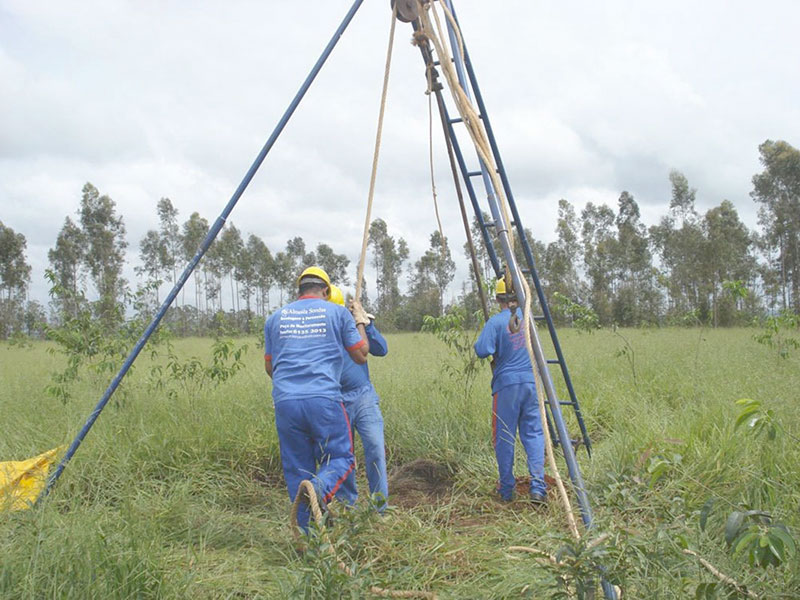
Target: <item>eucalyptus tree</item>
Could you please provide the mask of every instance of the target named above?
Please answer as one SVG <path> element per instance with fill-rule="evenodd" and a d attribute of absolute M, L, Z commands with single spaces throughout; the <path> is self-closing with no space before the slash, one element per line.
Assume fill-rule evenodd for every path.
<path fill-rule="evenodd" d="M 750 250 L 752 243 L 752 237 L 746 226 L 742 223 L 734 206 L 730 201 L 724 200 L 719 206 L 711 209 L 704 215 L 703 228 L 706 240 L 705 249 L 703 253 L 704 272 L 707 282 L 707 290 L 710 294 L 711 315 L 713 326 L 734 324 L 735 299 L 727 295 L 723 295 L 723 284 L 728 281 L 751 282 L 756 271 L 756 261 Z"/>
<path fill-rule="evenodd" d="M 412 296 L 423 296 L 430 295 L 436 301 L 431 308 L 435 309 L 425 313 L 435 316 L 440 316 L 444 310 L 444 296 L 447 288 L 455 276 L 455 265 L 446 238 L 443 239 L 439 230 L 435 230 L 429 237 L 430 244 L 428 249 L 415 263 L 410 282 L 410 289 Z"/>
<path fill-rule="evenodd" d="M 400 305 L 401 297 L 399 286 L 399 278 L 403 269 L 403 264 L 409 257 L 408 246 L 403 238 L 396 239 L 389 234 L 386 222 L 378 217 L 371 224 L 369 230 L 369 244 L 372 250 L 373 259 L 372 263 L 376 273 L 377 306 L 379 311 L 388 318 Z"/>
<path fill-rule="evenodd" d="M 414 264 L 409 275 L 408 284 L 409 292 L 400 305 L 391 316 L 394 325 L 401 329 L 410 330 L 418 330 L 422 327 L 424 317 L 428 315 L 438 317 L 444 313 L 444 294 L 455 273 L 455 266 L 446 239 L 442 239 L 441 233 L 437 230 L 430 235 L 430 246 Z"/>
<path fill-rule="evenodd" d="M 291 260 L 292 270 L 298 273 L 302 271 L 305 267 L 313 265 L 306 264 L 306 257 L 307 257 L 305 241 L 299 235 L 289 240 L 287 240 L 285 252 L 286 256 Z"/>
<path fill-rule="evenodd" d="M 344 254 L 337 254 L 329 245 L 322 243 L 318 243 L 315 253 L 316 257 L 316 263 L 327 272 L 333 282 L 340 287 L 349 286 L 351 282 L 348 275 L 347 270 L 351 260 Z"/>
<path fill-rule="evenodd" d="M 80 291 L 82 293 L 81 276 L 81 269 L 84 258 L 86 241 L 82 230 L 67 216 L 56 240 L 55 246 L 48 251 L 48 257 L 51 269 L 55 278 L 54 282 L 67 293 L 54 296 L 52 301 L 57 313 L 62 313 L 74 317 L 78 315 Z"/>
<path fill-rule="evenodd" d="M 669 176 L 672 187 L 672 194 L 668 214 L 662 218 L 659 224 L 650 228 L 650 238 L 659 255 L 661 266 L 661 281 L 667 291 L 669 307 L 672 312 L 679 315 L 695 311 L 703 320 L 709 316 L 710 307 L 707 302 L 702 290 L 703 255 L 705 251 L 705 238 L 700 217 L 695 209 L 696 189 L 690 187 L 685 176 L 674 169 Z"/>
<path fill-rule="evenodd" d="M 627 191 L 623 191 L 618 200 L 618 211 L 615 219 L 617 241 L 614 248 L 614 263 L 615 291 L 613 303 L 613 320 L 621 325 L 630 326 L 637 325 L 644 321 L 658 318 L 658 295 L 653 284 L 652 255 L 650 251 L 646 228 L 641 221 L 639 207 L 633 196 Z"/>
<path fill-rule="evenodd" d="M 240 232 L 231 221 L 222 232 L 219 239 L 216 243 L 219 247 L 221 262 L 221 272 L 228 275 L 230 283 L 231 299 L 231 309 L 239 311 L 239 303 L 238 282 L 235 275 L 240 256 L 244 249 L 244 243 Z"/>
<path fill-rule="evenodd" d="M 753 240 L 753 249 L 757 257 L 756 273 L 758 280 L 757 285 L 753 285 L 752 289 L 758 288 L 763 297 L 764 305 L 771 313 L 775 313 L 786 306 L 785 301 L 785 288 L 782 274 L 779 248 L 776 248 L 767 232 L 754 232 L 752 236 Z"/>
<path fill-rule="evenodd" d="M 137 274 L 146 276 L 148 282 L 154 284 L 155 294 L 155 302 L 159 304 L 159 296 L 158 287 L 162 281 L 161 276 L 166 260 L 167 250 L 162 237 L 158 231 L 154 230 L 149 230 L 141 240 L 139 246 L 140 250 L 139 257 L 142 264 L 134 269 Z"/>
<path fill-rule="evenodd" d="M 271 312 L 270 297 L 272 288 L 277 284 L 277 262 L 269 249 L 263 241 L 259 240 L 260 242 L 255 248 L 253 254 L 253 258 L 257 276 L 256 282 L 260 291 L 262 302 L 262 310 L 265 314 Z"/>
<path fill-rule="evenodd" d="M 538 272 L 547 295 L 551 299 L 556 292 L 578 302 L 581 295 L 580 282 L 577 266 L 581 251 L 581 246 L 578 228 L 578 220 L 574 207 L 565 199 L 560 199 L 558 206 L 558 217 L 556 229 L 557 239 L 546 246 L 543 252 L 543 257 L 539 264 Z"/>
<path fill-rule="evenodd" d="M 264 315 L 264 297 L 268 305 L 269 291 L 273 282 L 273 272 L 272 257 L 270 252 L 263 240 L 254 234 L 250 234 L 246 243 L 239 254 L 236 264 L 236 278 L 241 284 L 242 288 L 241 292 L 245 300 L 246 310 L 249 317 L 251 313 L 251 298 L 255 293 L 256 303 L 256 313 Z"/>
<path fill-rule="evenodd" d="M 175 282 L 177 278 L 177 269 L 179 261 L 184 256 L 179 223 L 178 222 L 178 211 L 173 205 L 169 198 L 163 197 L 157 202 L 157 211 L 160 225 L 159 231 L 164 249 L 162 263 L 162 267 L 171 282 Z"/>
<path fill-rule="evenodd" d="M 284 301 L 284 292 L 286 292 L 288 298 L 292 298 L 296 290 L 296 278 L 299 273 L 295 268 L 294 262 L 291 256 L 284 251 L 280 251 L 275 254 L 273 264 L 273 268 L 275 276 L 275 281 L 279 290 L 279 303 L 282 305 Z"/>
<path fill-rule="evenodd" d="M 7 300 L 11 300 L 13 296 L 24 295 L 30 280 L 31 268 L 26 261 L 25 252 L 27 241 L 23 234 L 15 232 L 11 227 L 7 227 L 0 220 L 0 295 L 4 295 Z"/>
<path fill-rule="evenodd" d="M 23 309 L 25 294 L 30 278 L 31 268 L 28 264 L 25 256 L 26 242 L 25 236 L 6 226 L 0 220 L 0 337 L 6 338 L 12 331 L 21 331 Z"/>
<path fill-rule="evenodd" d="M 183 256 L 187 262 L 193 258 L 207 234 L 209 230 L 208 221 L 195 211 L 190 216 L 188 220 L 182 225 L 181 245 Z M 195 295 L 195 307 L 199 312 L 201 309 L 201 295 L 200 272 L 195 268 L 194 273 Z"/>
<path fill-rule="evenodd" d="M 84 261 L 99 297 L 96 307 L 97 314 L 108 327 L 117 326 L 124 316 L 123 298 L 127 283 L 122 277 L 122 273 L 127 245 L 125 238 L 125 228 L 122 217 L 117 215 L 115 202 L 107 195 L 100 195 L 99 191 L 89 182 L 83 188 L 79 211 L 80 222 L 86 244 L 85 248 Z"/>
<path fill-rule="evenodd" d="M 760 160 L 765 170 L 752 177 L 753 189 L 751 196 L 759 205 L 759 222 L 764 229 L 763 241 L 766 247 L 774 253 L 774 260 L 771 266 L 779 283 L 781 294 L 781 304 L 783 308 L 790 308 L 796 313 L 800 313 L 800 151 L 785 141 L 767 140 L 759 146 Z"/>
<path fill-rule="evenodd" d="M 612 287 L 615 283 L 613 271 L 617 240 L 614 232 L 615 218 L 613 210 L 605 205 L 597 206 L 589 201 L 581 213 L 581 235 L 583 251 L 583 259 L 586 273 L 589 280 L 589 301 L 593 309 L 598 315 L 602 323 L 609 323 L 612 319 L 612 303 L 614 292 Z"/>
<path fill-rule="evenodd" d="M 219 236 L 205 254 L 202 262 L 204 281 L 204 287 L 206 298 L 206 310 L 211 311 L 212 313 L 222 309 L 222 279 L 225 271 L 224 262 L 225 264 L 224 248 L 220 242 Z"/>

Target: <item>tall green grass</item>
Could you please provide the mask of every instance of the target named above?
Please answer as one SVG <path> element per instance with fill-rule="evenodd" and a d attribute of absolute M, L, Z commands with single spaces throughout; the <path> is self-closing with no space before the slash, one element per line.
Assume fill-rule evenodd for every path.
<path fill-rule="evenodd" d="M 553 553 L 571 543 L 559 504 L 538 512 L 522 501 L 503 506 L 493 499 L 496 470 L 490 439 L 489 366 L 468 395 L 441 367 L 453 358 L 434 337 L 424 334 L 389 335 L 390 355 L 369 361 L 373 381 L 382 399 L 390 470 L 420 457 L 447 464 L 453 474 L 453 494 L 437 502 L 394 511 L 382 520 L 362 510 L 342 515 L 334 531 L 338 552 L 357 569 L 355 578 L 343 578 L 323 551 L 298 554 L 288 526 L 289 503 L 283 483 L 271 401 L 260 351 L 251 339 L 245 368 L 222 386 L 170 398 L 149 386 L 150 358 L 145 355 L 96 423 L 45 504 L 35 510 L 0 515 L 0 598 L 200 598 L 361 597 L 368 585 L 434 590 L 443 598 L 554 597 L 559 588 L 558 573 L 526 555 L 508 553 L 508 545 L 529 545 Z M 753 341 L 749 330 L 664 330 L 618 331 L 602 330 L 590 335 L 564 330 L 561 341 L 594 445 L 591 460 L 582 448 L 577 452 L 592 499 L 597 530 L 610 536 L 599 557 L 630 598 L 691 598 L 698 584 L 716 579 L 680 550 L 688 546 L 766 598 L 794 598 L 800 584 L 797 556 L 779 568 L 750 567 L 744 555 L 731 555 L 724 542 L 724 521 L 732 510 L 750 508 L 771 512 L 800 539 L 800 461 L 796 413 L 800 366 L 797 356 L 785 360 Z M 0 347 L 0 460 L 19 460 L 71 441 L 109 382 L 89 375 L 77 384 L 73 398 L 66 405 L 44 393 L 51 372 L 60 368 L 59 357 L 48 354 L 44 343 L 29 349 Z M 734 431 L 738 398 L 761 399 L 786 430 L 773 440 L 751 435 L 744 427 Z M 180 355 L 210 359 L 209 340 L 183 340 L 175 343 Z M 699 526 L 704 505 L 711 507 L 705 529 Z M 660 460 L 665 463 L 658 478 L 651 472 Z M 524 474 L 521 448 L 516 472 Z"/>

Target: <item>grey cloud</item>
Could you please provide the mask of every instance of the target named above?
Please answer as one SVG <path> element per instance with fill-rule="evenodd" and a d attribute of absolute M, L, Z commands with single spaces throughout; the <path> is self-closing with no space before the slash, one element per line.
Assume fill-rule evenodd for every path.
<path fill-rule="evenodd" d="M 4 220 L 29 238 L 29 259 L 38 270 L 66 215 L 74 215 L 83 183 L 90 181 L 114 198 L 126 221 L 132 261 L 145 230 L 156 226 L 155 202 L 170 196 L 185 220 L 194 209 L 212 221 L 226 203 L 350 4 L 349 0 L 309 3 L 247 3 L 151 4 L 115 2 L 45 3 L 0 0 L 0 197 Z M 526 225 L 541 239 L 552 240 L 558 199 L 564 196 L 579 209 L 590 201 L 614 206 L 622 189 L 634 194 L 650 224 L 667 209 L 670 168 L 681 169 L 698 192 L 698 209 L 706 210 L 726 198 L 734 202 L 748 226 L 756 226 L 754 205 L 748 196 L 751 176 L 760 170 L 756 146 L 770 136 L 798 144 L 800 113 L 795 107 L 800 85 L 795 76 L 798 48 L 793 28 L 800 11 L 797 3 L 772 1 L 758 5 L 681 1 L 665 7 L 617 0 L 608 3 L 546 4 L 507 0 L 501 10 L 486 10 L 486 3 L 454 0 L 509 176 Z M 322 241 L 356 260 L 368 187 L 389 23 L 388 2 L 365 3 L 230 219 L 244 232 L 263 236 L 272 249 L 281 249 L 288 238 L 301 234 L 311 247 Z M 413 258 L 425 250 L 435 225 L 428 172 L 426 83 L 418 51 L 409 44 L 410 27 L 398 24 L 374 212 L 388 221 L 391 233 L 408 240 Z M 445 232 L 459 258 L 463 234 L 439 127 L 434 123 L 436 179 Z"/>

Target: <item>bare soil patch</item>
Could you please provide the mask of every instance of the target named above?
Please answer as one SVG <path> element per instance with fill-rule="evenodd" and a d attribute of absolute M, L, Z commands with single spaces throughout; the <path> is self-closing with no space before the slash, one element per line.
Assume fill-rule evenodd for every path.
<path fill-rule="evenodd" d="M 419 505 L 429 505 L 438 501 L 450 494 L 453 484 L 453 475 L 449 466 L 429 459 L 417 459 L 393 469 L 389 477 L 388 484 L 390 496 L 390 503 L 405 508 L 412 508 Z"/>

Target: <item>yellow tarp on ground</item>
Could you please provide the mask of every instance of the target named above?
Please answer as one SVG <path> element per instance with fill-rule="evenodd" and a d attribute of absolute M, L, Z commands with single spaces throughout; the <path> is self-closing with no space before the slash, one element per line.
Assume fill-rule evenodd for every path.
<path fill-rule="evenodd" d="M 57 455 L 65 447 L 61 446 L 50 450 L 35 457 L 21 461 L 0 462 L 0 512 L 7 511 L 23 510 L 32 506 L 45 486 L 50 466 L 55 462 Z"/>

